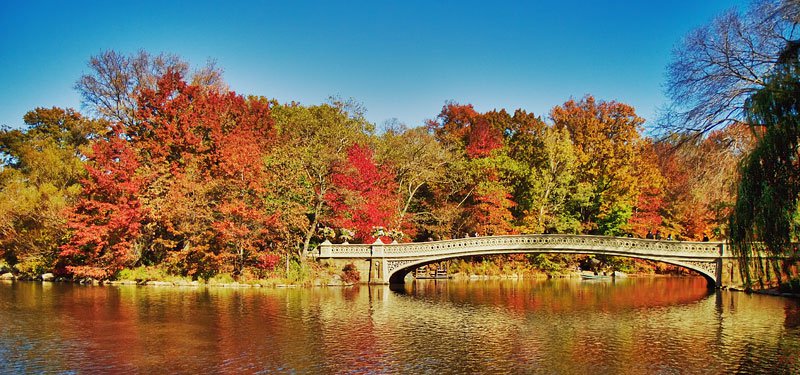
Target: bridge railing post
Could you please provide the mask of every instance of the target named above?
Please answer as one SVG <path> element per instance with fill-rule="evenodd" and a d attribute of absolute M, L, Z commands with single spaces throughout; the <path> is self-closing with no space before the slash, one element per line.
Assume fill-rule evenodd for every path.
<path fill-rule="evenodd" d="M 327 239 L 319 245 L 319 257 L 322 258 L 331 258 L 332 256 L 332 243 L 328 240 Z"/>
<path fill-rule="evenodd" d="M 371 254 L 373 258 L 380 257 L 384 257 L 384 252 L 383 250 L 384 244 L 380 238 L 378 238 L 371 246 Z"/>
<path fill-rule="evenodd" d="M 370 253 L 371 253 L 373 258 L 383 258 L 383 245 L 385 245 L 381 239 L 379 238 L 374 241 L 370 249 Z"/>

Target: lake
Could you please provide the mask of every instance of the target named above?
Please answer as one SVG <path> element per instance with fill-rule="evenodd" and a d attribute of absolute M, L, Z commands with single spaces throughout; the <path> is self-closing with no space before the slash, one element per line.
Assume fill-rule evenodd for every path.
<path fill-rule="evenodd" d="M 547 280 L 482 280 L 464 281 L 420 280 L 391 290 L 388 286 L 329 288 L 243 289 L 190 287 L 94 286 L 56 283 L 0 282 L 0 373 L 437 373 L 654 374 L 714 373 L 800 373 L 800 304 L 794 299 L 723 291 L 709 291 L 702 277 L 623 278 L 615 281 Z"/>

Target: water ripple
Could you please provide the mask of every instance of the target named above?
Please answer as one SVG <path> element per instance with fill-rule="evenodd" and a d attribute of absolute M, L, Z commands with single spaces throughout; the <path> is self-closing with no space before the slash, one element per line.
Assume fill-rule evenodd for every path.
<path fill-rule="evenodd" d="M 395 373 L 445 374 L 522 373 L 562 374 L 569 373 L 658 374 L 715 373 L 800 373 L 800 315 L 797 302 L 778 298 L 723 292 L 708 295 L 703 279 L 662 279 L 632 280 L 620 283 L 583 283 L 574 281 L 438 282 L 409 284 L 401 294 L 382 287 L 271 290 L 182 289 L 127 287 L 114 288 L 14 283 L 0 286 L 0 373 L 165 373 L 265 373 L 274 374 L 335 373 L 372 374 Z"/>

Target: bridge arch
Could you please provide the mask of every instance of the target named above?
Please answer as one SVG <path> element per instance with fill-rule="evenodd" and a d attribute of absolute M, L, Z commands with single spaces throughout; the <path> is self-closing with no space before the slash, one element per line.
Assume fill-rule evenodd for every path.
<path fill-rule="evenodd" d="M 476 256 L 499 255 L 524 254 L 563 254 L 586 255 L 604 255 L 615 256 L 661 262 L 670 264 L 694 271 L 705 278 L 710 287 L 715 287 L 717 277 L 715 271 L 704 265 L 683 261 L 667 259 L 658 259 L 654 257 L 640 256 L 634 256 L 627 254 L 613 254 L 610 252 L 596 253 L 590 253 L 578 251 L 560 250 L 549 251 L 535 250 L 528 251 L 499 251 L 488 254 L 481 254 L 459 255 L 434 257 L 422 259 L 405 264 L 402 267 L 394 269 L 389 273 L 388 278 L 390 284 L 401 284 L 405 282 L 406 276 L 416 268 L 425 265 L 439 262 L 449 260 L 465 258 Z"/>

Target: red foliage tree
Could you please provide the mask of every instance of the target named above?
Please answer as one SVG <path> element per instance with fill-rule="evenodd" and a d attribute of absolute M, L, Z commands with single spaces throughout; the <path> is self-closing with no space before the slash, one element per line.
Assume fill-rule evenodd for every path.
<path fill-rule="evenodd" d="M 335 166 L 332 177 L 333 187 L 325 197 L 334 214 L 331 220 L 331 224 L 336 227 L 356 230 L 355 239 L 370 242 L 376 240 L 372 235 L 372 227 L 381 227 L 388 228 L 396 222 L 396 216 L 399 212 L 400 198 L 397 193 L 397 188 L 394 176 L 388 169 L 382 169 L 374 163 L 372 150 L 366 146 L 354 145 L 348 151 L 347 162 Z"/>
<path fill-rule="evenodd" d="M 146 162 L 155 166 L 169 166 L 169 173 L 180 173 L 189 160 L 199 161 L 204 175 L 208 177 L 236 178 L 245 181 L 257 180 L 257 174 L 263 171 L 261 158 L 271 141 L 274 132 L 268 104 L 257 100 L 249 101 L 233 92 L 220 93 L 200 86 L 186 84 L 177 72 L 169 72 L 159 80 L 158 90 L 144 90 L 139 100 L 138 121 L 127 132 L 136 148 L 140 149 Z"/>
<path fill-rule="evenodd" d="M 654 232 L 660 229 L 663 222 L 661 212 L 664 208 L 663 193 L 659 188 L 651 186 L 646 188 L 639 194 L 634 212 L 629 222 L 632 232 L 639 237 L 644 238 L 648 232 Z"/>
<path fill-rule="evenodd" d="M 461 105 L 454 103 L 448 103 L 443 108 L 436 121 L 428 121 L 428 127 L 433 130 L 438 140 L 446 144 L 458 145 L 463 148 L 471 159 L 489 156 L 492 151 L 503 146 L 503 130 L 497 127 L 487 118 L 487 114 L 481 114 L 475 111 L 472 105 Z"/>
<path fill-rule="evenodd" d="M 472 126 L 471 130 L 468 137 L 468 141 L 466 149 L 467 155 L 471 158 L 488 157 L 492 151 L 503 146 L 503 141 L 502 134 L 500 130 L 492 127 L 490 123 L 485 119 L 481 117 L 476 119 Z"/>
<path fill-rule="evenodd" d="M 131 245 L 139 234 L 145 211 L 142 207 L 138 198 L 142 185 L 142 180 L 135 174 L 139 164 L 135 152 L 121 135 L 121 129 L 117 125 L 108 137 L 94 142 L 87 166 L 88 177 L 83 183 L 82 197 L 69 213 L 68 226 L 74 233 L 69 242 L 62 246 L 60 253 L 61 263 L 67 272 L 77 277 L 90 277 L 104 280 L 136 260 Z"/>

